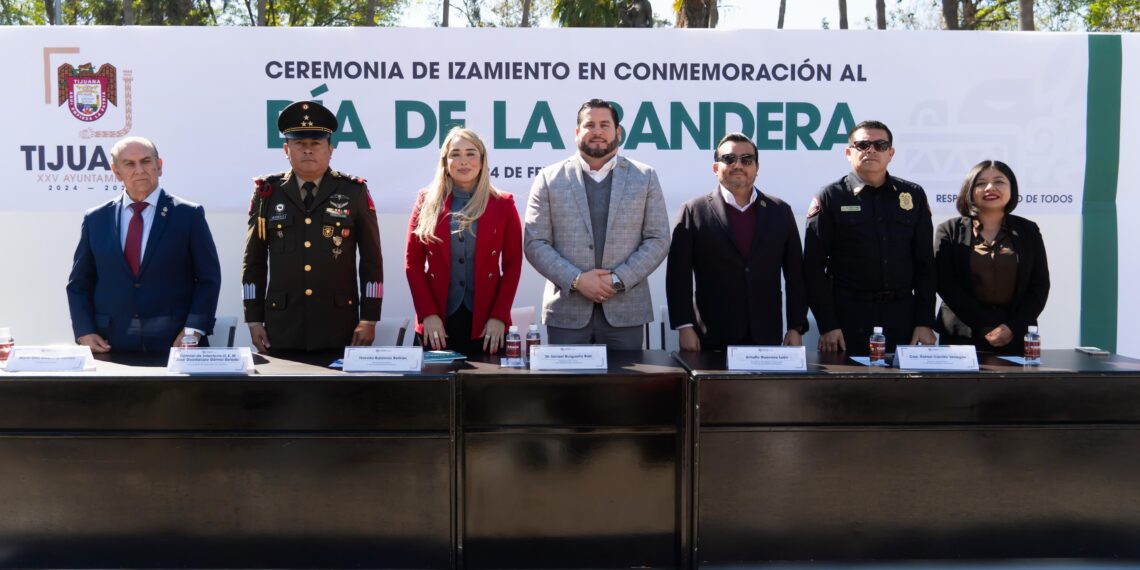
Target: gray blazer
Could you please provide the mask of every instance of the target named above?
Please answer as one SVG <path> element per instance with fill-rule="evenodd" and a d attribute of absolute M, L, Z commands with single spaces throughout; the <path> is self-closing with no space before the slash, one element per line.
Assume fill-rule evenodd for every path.
<path fill-rule="evenodd" d="M 577 154 L 544 168 L 534 180 L 529 197 L 525 217 L 524 250 L 527 260 L 548 280 L 543 297 L 543 322 L 549 326 L 576 329 L 586 326 L 592 314 L 594 302 L 569 289 L 578 273 L 594 269 L 593 232 L 583 180 L 584 174 Z M 668 216 L 663 194 L 656 172 L 647 165 L 618 156 L 613 175 L 606 239 L 603 254 L 603 267 L 615 273 L 625 285 L 625 290 L 602 305 L 606 319 L 612 326 L 636 326 L 653 321 L 653 305 L 646 280 L 668 255 L 670 232 Z"/>

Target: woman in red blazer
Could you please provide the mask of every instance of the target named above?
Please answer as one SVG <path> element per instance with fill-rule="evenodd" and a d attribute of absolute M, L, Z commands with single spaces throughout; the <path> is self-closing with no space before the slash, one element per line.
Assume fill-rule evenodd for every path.
<path fill-rule="evenodd" d="M 522 229 L 513 196 L 495 189 L 490 183 L 486 147 L 477 134 L 461 126 L 450 131 L 442 146 L 436 174 L 430 186 L 420 191 L 411 216 L 405 255 L 405 268 L 417 316 L 416 342 L 432 349 L 448 348 L 464 354 L 483 352 L 495 353 L 502 347 L 506 328 L 510 323 L 510 312 L 519 282 L 522 264 Z"/>

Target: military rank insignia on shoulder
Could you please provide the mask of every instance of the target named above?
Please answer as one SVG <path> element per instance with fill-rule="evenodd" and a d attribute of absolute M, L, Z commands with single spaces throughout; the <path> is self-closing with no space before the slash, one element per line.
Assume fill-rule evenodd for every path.
<path fill-rule="evenodd" d="M 375 212 L 376 208 L 367 185 L 367 181 L 362 177 L 355 176 L 335 170 L 332 170 L 332 176 L 349 180 L 363 187 L 369 210 Z"/>
<path fill-rule="evenodd" d="M 366 179 L 336 170 L 332 170 L 331 173 L 333 177 L 343 179 L 359 184 L 363 186 L 366 185 Z"/>

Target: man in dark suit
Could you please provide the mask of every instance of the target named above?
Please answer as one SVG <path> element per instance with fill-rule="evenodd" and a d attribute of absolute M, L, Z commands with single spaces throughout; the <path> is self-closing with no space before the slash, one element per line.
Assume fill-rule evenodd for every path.
<path fill-rule="evenodd" d="M 292 170 L 255 179 L 242 268 L 245 322 L 249 325 L 252 342 L 259 351 L 277 350 L 302 351 L 341 349 L 348 345 L 372 345 L 376 322 L 379 318 L 383 293 L 383 276 L 379 232 L 375 209 L 364 180 L 329 168 L 333 149 L 331 138 L 339 124 L 332 112 L 315 101 L 299 101 L 288 106 L 279 116 L 278 125 L 286 140 L 283 146 Z M 356 265 L 359 250 L 359 275 Z"/>
<path fill-rule="evenodd" d="M 179 344 L 185 328 L 199 338 L 212 333 L 221 280 L 217 251 L 201 206 L 173 196 L 158 187 L 163 165 L 153 142 L 140 137 L 130 137 L 117 142 L 111 150 L 112 170 L 125 189 L 121 196 L 86 212 L 67 288 L 73 331 L 78 344 L 89 346 L 95 354 L 111 351 L 160 352 Z"/>
<path fill-rule="evenodd" d="M 718 188 L 708 195 L 700 196 L 685 203 L 673 232 L 667 267 L 666 288 L 671 325 L 679 331 L 681 349 L 688 351 L 723 349 L 729 345 L 801 345 L 801 335 L 807 331 L 807 305 L 802 273 L 802 256 L 799 232 L 791 208 L 780 199 L 761 193 L 754 185 L 758 171 L 757 148 L 743 133 L 730 133 L 721 140 L 714 152 L 713 170 L 719 181 Z M 785 303 L 788 323 L 785 331 L 781 299 L 781 271 L 786 285 Z"/>

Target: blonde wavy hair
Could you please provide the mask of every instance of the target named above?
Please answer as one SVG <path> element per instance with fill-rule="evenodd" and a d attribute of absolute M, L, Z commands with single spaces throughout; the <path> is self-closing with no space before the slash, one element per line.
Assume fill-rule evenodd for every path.
<path fill-rule="evenodd" d="M 458 219 L 460 232 L 468 232 L 472 224 L 482 216 L 491 197 L 502 194 L 490 184 L 486 145 L 474 131 L 457 125 L 450 130 L 441 147 L 436 173 L 431 183 L 425 190 L 425 196 L 420 208 L 416 225 L 412 233 L 424 244 L 441 240 L 434 234 L 438 218 L 452 192 L 453 182 L 447 168 L 448 155 L 456 141 L 465 140 L 472 143 L 480 154 L 480 171 L 471 198 L 462 210 L 453 214 Z"/>

